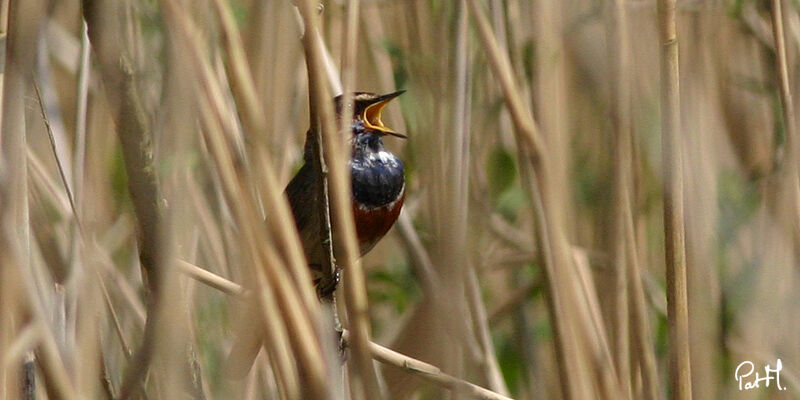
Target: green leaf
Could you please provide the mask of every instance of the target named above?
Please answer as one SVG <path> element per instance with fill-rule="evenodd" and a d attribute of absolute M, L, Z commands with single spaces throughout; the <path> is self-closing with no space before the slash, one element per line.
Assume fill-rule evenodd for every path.
<path fill-rule="evenodd" d="M 517 175 L 516 163 L 513 156 L 503 148 L 498 146 L 491 151 L 487 160 L 487 174 L 490 192 L 490 196 L 496 201 L 506 191 L 511 188 Z"/>
<path fill-rule="evenodd" d="M 525 194 L 520 185 L 512 185 L 510 189 L 503 192 L 497 200 L 497 210 L 503 217 L 509 221 L 515 221 L 519 210 L 525 205 L 527 199 Z"/>

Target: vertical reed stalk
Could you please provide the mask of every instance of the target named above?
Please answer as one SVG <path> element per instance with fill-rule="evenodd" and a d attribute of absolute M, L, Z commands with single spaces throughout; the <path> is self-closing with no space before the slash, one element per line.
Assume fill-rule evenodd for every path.
<path fill-rule="evenodd" d="M 656 365 L 656 359 L 649 325 L 647 307 L 640 268 L 637 243 L 630 203 L 625 220 L 625 243 L 629 280 L 628 290 L 629 294 L 631 334 L 631 352 L 632 358 L 637 360 L 642 380 L 642 398 L 646 400 L 658 400 L 659 383 Z M 633 360 L 630 367 L 634 366 Z"/>
<path fill-rule="evenodd" d="M 682 162 L 678 47 L 675 0 L 658 0 L 659 35 L 661 50 L 661 62 L 660 66 L 661 84 L 662 175 L 663 182 L 664 224 L 666 255 L 666 271 L 669 337 L 669 363 L 672 398 L 681 400 L 692 399 L 691 386 L 689 341 L 689 313 L 688 308 L 683 199 Z"/>
<path fill-rule="evenodd" d="M 122 5 L 92 0 L 85 0 L 82 4 L 88 35 L 100 65 L 100 71 L 123 152 L 123 158 L 128 178 L 128 186 L 137 220 L 139 259 L 144 272 L 150 297 L 148 303 L 148 317 L 143 341 L 123 381 L 120 398 L 125 399 L 135 396 L 147 371 L 154 354 L 157 331 L 156 326 L 161 319 L 162 306 L 161 302 L 165 269 L 169 267 L 167 260 L 167 236 L 164 229 L 160 206 L 162 198 L 157 183 L 153 161 L 152 132 L 135 79 L 136 72 L 128 44 L 123 39 L 131 18 L 123 18 Z"/>
<path fill-rule="evenodd" d="M 789 76 L 789 67 L 787 57 L 783 19 L 782 0 L 771 0 L 771 12 L 772 30 L 776 53 L 776 67 L 778 75 L 783 122 L 786 140 L 786 158 L 784 164 L 787 176 L 787 186 L 783 189 L 787 191 L 792 219 L 791 224 L 791 231 L 794 236 L 795 253 L 800 255 L 800 145 L 798 145 L 797 126 Z"/>
<path fill-rule="evenodd" d="M 470 10 L 478 29 L 479 37 L 488 56 L 492 71 L 499 82 L 515 128 L 515 137 L 521 156 L 522 170 L 530 172 L 524 181 L 534 207 L 536 236 L 543 262 L 542 272 L 547 284 L 549 317 L 553 327 L 560 386 L 563 396 L 568 399 L 591 395 L 595 386 L 589 381 L 591 372 L 607 397 L 614 394 L 620 395 L 613 372 L 608 370 L 608 351 L 602 339 L 604 332 L 596 332 L 590 319 L 592 311 L 578 309 L 591 301 L 591 294 L 580 290 L 567 238 L 563 226 L 563 215 L 560 211 L 561 203 L 564 199 L 559 198 L 550 157 L 533 117 L 523 104 L 507 54 L 500 49 L 486 17 L 476 0 L 469 0 Z M 563 317 L 575 315 L 574 321 Z"/>
<path fill-rule="evenodd" d="M 250 170 L 259 183 L 259 194 L 263 202 L 272 237 L 279 243 L 283 258 L 294 278 L 294 282 L 305 309 L 309 311 L 312 322 L 319 322 L 318 307 L 310 286 L 311 279 L 292 219 L 288 204 L 281 194 L 273 163 L 265 142 L 267 125 L 263 103 L 256 93 L 251 68 L 245 55 L 244 47 L 236 27 L 236 23 L 228 4 L 223 1 L 215 0 L 214 4 L 223 34 L 223 44 L 226 50 L 225 58 L 226 72 L 237 106 L 236 110 L 243 124 L 250 153 L 255 167 Z M 268 350 L 273 356 L 272 362 L 277 366 L 276 371 L 279 375 L 283 394 L 290 397 L 296 390 L 296 381 L 294 368 L 289 364 L 289 354 L 281 349 L 280 343 L 286 340 L 285 331 L 265 316 L 263 322 L 269 326 L 266 344 Z M 251 341 L 242 348 L 251 361 L 239 363 L 249 366 L 257 352 L 258 341 Z M 262 300 L 262 307 L 274 307 L 267 295 Z M 317 355 L 329 354 L 331 352 L 322 352 Z M 316 369 L 316 365 L 306 367 Z M 324 336 L 327 332 L 318 332 Z M 188 20 L 184 25 L 190 25 Z"/>
<path fill-rule="evenodd" d="M 1 51 L 5 65 L 7 65 L 8 31 L 8 17 L 10 0 L 2 0 L 0 3 L 0 36 L 6 38 L 6 48 Z M 6 75 L 5 67 L 0 73 L 0 104 L 2 104 L 3 98 L 5 77 Z M 2 122 L 2 112 L 0 112 L 0 125 Z"/>
<path fill-rule="evenodd" d="M 360 342 L 354 352 L 356 357 L 350 372 L 350 391 L 352 399 L 382 399 L 367 343 L 370 337 L 369 317 L 367 310 L 366 283 L 359 258 L 360 253 L 355 235 L 355 227 L 351 211 L 350 178 L 346 163 L 350 156 L 350 147 L 346 145 L 351 135 L 351 115 L 346 105 L 351 103 L 353 90 L 356 86 L 357 55 L 359 32 L 359 0 L 347 0 L 346 5 L 345 24 L 342 36 L 342 63 L 341 71 L 343 111 L 339 117 L 337 136 L 326 138 L 326 147 L 331 147 L 326 152 L 333 157 L 327 158 L 332 164 L 330 177 L 333 185 L 334 225 L 335 230 L 334 242 L 340 247 L 343 243 L 344 257 L 342 264 L 348 272 L 344 280 L 345 302 L 349 322 L 354 333 L 358 330 L 357 337 Z"/>
<path fill-rule="evenodd" d="M 43 8 L 43 2 L 39 1 L 30 2 L 18 0 L 9 3 L 8 22 L 9 30 L 5 52 L 5 67 L 2 97 L 2 131 L 0 131 L 0 148 L 2 156 L 0 160 L 0 177 L 5 185 L 2 206 L 7 213 L 3 216 L 10 219 L 4 220 L 3 225 L 14 253 L 19 258 L 15 261 L 23 268 L 27 269 L 30 243 L 27 179 L 27 148 L 25 114 L 25 100 L 31 79 L 30 71 L 34 64 L 35 50 L 38 40 L 39 24 Z"/>
<path fill-rule="evenodd" d="M 344 29 L 342 33 L 342 65 L 341 70 L 342 94 L 342 104 L 349 104 L 352 100 L 352 93 L 356 86 L 357 54 L 359 27 L 359 0 L 348 0 L 346 4 L 345 23 Z M 340 116 L 339 127 L 340 132 L 345 139 L 350 133 L 350 125 L 351 117 L 347 112 L 343 112 Z"/>
<path fill-rule="evenodd" d="M 351 385 L 353 395 L 357 398 L 376 399 L 381 398 L 369 350 L 370 329 L 365 278 L 359 258 L 359 250 L 355 235 L 355 227 L 351 206 L 350 178 L 347 168 L 347 160 L 344 146 L 337 134 L 330 93 L 323 65 L 325 58 L 323 51 L 324 46 L 318 33 L 318 17 L 312 0 L 300 1 L 299 8 L 306 29 L 303 40 L 308 68 L 312 125 L 312 131 L 317 134 L 324 147 L 324 158 L 328 168 L 329 175 L 325 178 L 329 180 L 330 190 L 330 203 L 335 247 L 337 251 L 338 263 L 346 270 L 345 293 L 345 303 L 351 331 L 351 345 L 356 373 L 351 374 L 350 379 L 356 380 Z"/>
<path fill-rule="evenodd" d="M 165 13 L 175 31 L 176 42 L 184 44 L 199 82 L 195 88 L 200 91 L 199 101 L 201 121 L 204 127 L 204 138 L 216 164 L 225 197 L 241 230 L 242 249 L 247 259 L 255 265 L 257 282 L 255 289 L 261 292 L 258 301 L 262 327 L 265 331 L 266 347 L 280 369 L 277 374 L 281 381 L 284 395 L 295 393 L 296 371 L 285 350 L 285 340 L 289 341 L 297 364 L 296 369 L 303 371 L 302 392 L 307 398 L 318 399 L 329 398 L 329 385 L 325 385 L 326 373 L 318 324 L 318 308 L 316 302 L 306 304 L 303 300 L 303 290 L 310 294 L 310 278 L 299 281 L 292 280 L 292 273 L 308 275 L 308 271 L 290 271 L 282 261 L 276 243 L 268 240 L 266 232 L 260 224 L 256 205 L 251 193 L 250 177 L 239 162 L 240 155 L 231 145 L 230 139 L 239 135 L 236 127 L 227 116 L 232 112 L 224 98 L 221 86 L 214 74 L 201 47 L 201 38 L 185 11 L 175 1 L 163 0 Z M 278 222 L 287 236 L 293 233 L 289 218 Z M 266 172 L 270 171 L 271 166 L 264 163 L 265 159 L 256 157 L 257 167 Z M 245 65 L 230 65 L 233 70 L 244 71 Z M 307 289 L 300 289 L 297 285 L 307 285 Z M 245 103 L 242 108 L 249 109 L 250 105 Z M 251 358 L 245 370 L 253 363 Z M 249 119 L 248 110 L 243 115 Z"/>
<path fill-rule="evenodd" d="M 791 90 L 791 84 L 789 80 L 789 67 L 787 59 L 786 44 L 783 22 L 782 4 L 782 0 L 771 0 L 771 9 L 772 29 L 776 52 L 777 69 L 779 80 L 779 84 L 782 107 L 782 112 L 787 141 L 787 145 L 789 156 L 787 160 L 798 162 L 798 157 L 797 130 L 794 105 Z M 789 168 L 797 169 L 798 165 L 794 164 L 789 164 Z"/>
<path fill-rule="evenodd" d="M 81 204 L 82 197 L 86 147 L 86 131 L 90 73 L 91 68 L 90 59 L 90 47 L 86 23 L 82 19 L 80 36 L 81 38 L 80 57 L 78 73 L 78 91 L 76 97 L 77 98 L 75 132 L 75 140 L 74 144 L 72 184 L 74 199 L 77 204 Z"/>
<path fill-rule="evenodd" d="M 488 388 L 493 391 L 503 395 L 508 396 L 510 392 L 503 377 L 498 363 L 495 349 L 491 339 L 491 333 L 485 305 L 481 296 L 480 288 L 477 273 L 473 267 L 466 272 L 466 283 L 467 299 L 469 302 L 472 315 L 475 322 L 475 333 L 478 337 L 482 352 L 483 359 L 481 361 L 483 373 L 485 378 L 488 383 Z"/>
<path fill-rule="evenodd" d="M 11 1 L 2 5 L 9 12 L 0 24 L 9 28 L 6 42 L 1 105 L 0 130 L 0 215 L 2 219 L 0 235 L 0 250 L 4 253 L 0 261 L 0 280 L 0 349 L 4 353 L 11 346 L 15 333 L 20 331 L 25 312 L 24 302 L 17 298 L 22 290 L 25 271 L 30 271 L 30 224 L 28 202 L 27 146 L 25 116 L 25 100 L 30 79 L 30 72 L 33 67 L 39 27 L 44 8 L 43 1 Z M 27 356 L 8 366 L 4 360 L 0 370 L 0 395 L 9 397 L 29 398 L 36 390 L 34 381 L 29 379 L 33 370 L 33 364 Z"/>
<path fill-rule="evenodd" d="M 289 222 L 293 220 L 288 204 L 282 196 L 273 164 L 264 139 L 267 122 L 263 111 L 264 105 L 255 92 L 255 86 L 250 67 L 245 56 L 244 46 L 237 30 L 232 12 L 224 1 L 213 0 L 223 33 L 223 41 L 226 51 L 226 71 L 231 88 L 246 135 L 245 140 L 253 144 L 254 174 L 263 188 L 259 193 L 262 197 L 266 213 L 270 216 L 267 220 L 274 235 L 284 253 L 284 258 L 300 289 L 300 295 L 306 307 L 313 310 L 316 301 L 308 283 L 311 279 L 294 225 Z"/>
<path fill-rule="evenodd" d="M 611 118 L 613 133 L 613 204 L 614 214 L 612 243 L 613 267 L 611 310 L 612 316 L 610 325 L 612 333 L 613 353 L 620 384 L 625 392 L 631 393 L 631 375 L 629 333 L 628 265 L 634 261 L 628 259 L 626 252 L 626 241 L 632 239 L 625 235 L 625 227 L 630 216 L 631 170 L 631 129 L 630 102 L 631 93 L 630 80 L 631 73 L 629 53 L 626 13 L 624 0 L 615 0 L 608 5 L 611 14 L 607 19 L 608 42 L 611 82 L 610 96 Z"/>
<path fill-rule="evenodd" d="M 681 11 L 682 1 L 670 0 L 650 9 L 625 0 L 602 0 L 602 21 L 584 14 L 590 1 L 466 0 L 459 2 L 414 1 L 68 0 L 0 0 L 0 399 L 145 398 L 257 398 L 327 400 L 422 397 L 504 399 L 658 399 L 668 394 L 682 400 L 737 390 L 728 384 L 736 360 L 749 359 L 759 368 L 780 356 L 789 388 L 796 388 L 798 322 L 773 329 L 776 318 L 796 320 L 800 294 L 795 263 L 800 259 L 800 136 L 794 56 L 800 24 L 791 1 L 744 2 L 730 14 L 719 0 Z M 354 91 L 387 92 L 409 88 L 399 105 L 386 108 L 382 119 L 410 136 L 409 142 L 386 141 L 407 165 L 406 203 L 396 227 L 358 266 L 352 242 L 347 175 L 349 113 L 334 114 L 330 97 L 342 93 L 347 104 Z M 343 265 L 343 285 L 328 302 L 317 297 L 284 188 L 304 153 L 299 143 L 307 132 L 320 170 L 321 199 L 312 212 L 326 215 L 328 256 Z M 659 94 L 659 67 L 663 76 L 663 137 L 648 135 Z M 334 299 L 346 328 L 339 337 L 330 325 Z M 48 121 L 41 119 L 34 82 L 40 83 Z M 45 131 L 52 127 L 58 154 L 54 163 Z M 338 338 L 347 349 L 346 365 L 337 354 Z M 388 348 L 366 340 L 377 333 Z M 139 266 L 153 272 L 142 281 Z M 370 291 L 368 317 L 364 278 Z M 708 340 L 724 344 L 717 352 Z"/>
<path fill-rule="evenodd" d="M 40 340 L 36 349 L 35 358 L 31 352 L 26 357 L 21 370 L 9 371 L 4 366 L 5 373 L 0 379 L 13 379 L 2 383 L 13 387 L 8 392 L 19 394 L 21 398 L 31 398 L 37 393 L 33 377 L 34 359 L 40 370 L 48 396 L 57 399 L 75 398 L 75 390 L 56 341 L 46 302 L 39 295 L 39 288 L 49 294 L 52 289 L 39 280 L 40 276 L 36 274 L 31 254 L 27 161 L 28 150 L 25 100 L 31 87 L 35 53 L 38 43 L 41 24 L 45 17 L 45 1 L 21 1 L 12 1 L 9 5 L 8 19 L 9 35 L 6 50 L 6 66 L 2 105 L 2 129 L 0 133 L 0 181 L 3 199 L 0 212 L 3 223 L 0 247 L 6 252 L 3 279 L 9 278 L 8 287 L 0 288 L 4 292 L 17 293 L 21 299 L 1 298 L 3 312 L 8 312 L 0 322 L 0 328 L 7 332 L 17 331 L 27 322 L 39 331 Z"/>
<path fill-rule="evenodd" d="M 468 96 L 470 87 L 468 76 L 469 66 L 468 38 L 469 17 L 466 4 L 462 2 L 453 2 L 453 14 L 442 13 L 437 27 L 439 34 L 451 36 L 455 45 L 452 51 L 440 43 L 436 47 L 442 55 L 432 73 L 433 82 L 441 87 L 442 95 L 436 102 L 449 103 L 449 107 L 440 109 L 436 119 L 436 130 L 442 132 L 433 138 L 433 149 L 439 162 L 428 164 L 426 168 L 437 168 L 439 173 L 431 176 L 430 184 L 439 189 L 432 193 L 433 230 L 437 236 L 434 257 L 437 272 L 445 284 L 440 287 L 436 297 L 430 299 L 433 306 L 433 314 L 440 323 L 435 338 L 442 350 L 440 362 L 447 372 L 455 376 L 462 376 L 472 369 L 469 360 L 481 357 L 481 347 L 475 342 L 473 322 L 466 318 L 474 316 L 465 312 L 468 301 L 466 295 L 466 279 L 470 265 L 467 243 L 468 233 L 468 211 L 469 141 L 471 130 Z"/>

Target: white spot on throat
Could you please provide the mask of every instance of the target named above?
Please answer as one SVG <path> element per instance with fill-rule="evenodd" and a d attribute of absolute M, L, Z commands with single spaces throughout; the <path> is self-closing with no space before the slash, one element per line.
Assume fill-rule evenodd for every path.
<path fill-rule="evenodd" d="M 368 154 L 369 161 L 378 161 L 382 163 L 389 164 L 396 164 L 396 157 L 392 153 L 382 150 L 380 151 Z"/>

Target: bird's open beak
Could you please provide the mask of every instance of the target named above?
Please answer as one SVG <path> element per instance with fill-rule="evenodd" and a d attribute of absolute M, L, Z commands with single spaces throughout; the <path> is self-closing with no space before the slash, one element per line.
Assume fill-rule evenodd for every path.
<path fill-rule="evenodd" d="M 386 127 L 381 120 L 381 114 L 384 107 L 393 99 L 404 93 L 406 90 L 401 90 L 395 92 L 380 96 L 375 99 L 373 103 L 366 107 L 362 116 L 364 123 L 368 128 L 382 132 L 382 133 L 405 139 L 407 136 L 403 134 L 396 132 L 390 128 Z"/>

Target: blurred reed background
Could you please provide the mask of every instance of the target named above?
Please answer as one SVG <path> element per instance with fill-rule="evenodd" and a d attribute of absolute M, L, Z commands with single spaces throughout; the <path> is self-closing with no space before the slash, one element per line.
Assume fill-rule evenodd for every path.
<path fill-rule="evenodd" d="M 168 0 L 4 0 L 0 2 L 0 31 L 5 39 L 0 146 L 0 397 L 7 399 L 327 399 L 554 398 L 577 399 L 800 399 L 800 223 L 800 152 L 791 94 L 798 92 L 800 21 L 798 1 L 773 1 L 564 0 L 364 1 Z M 349 343 L 345 364 L 341 363 L 328 305 L 317 301 L 282 190 L 302 162 L 302 144 L 310 124 L 323 132 L 329 160 L 343 157 L 329 100 L 344 87 L 349 91 L 408 91 L 386 109 L 384 122 L 410 139 L 385 141 L 406 162 L 408 195 L 402 216 L 388 236 L 361 262 L 348 257 L 336 301 Z M 741 392 L 733 376 L 736 365 L 748 359 L 760 370 L 782 359 L 781 385 Z M 348 189 L 347 176 L 331 171 L 331 200 Z"/>

